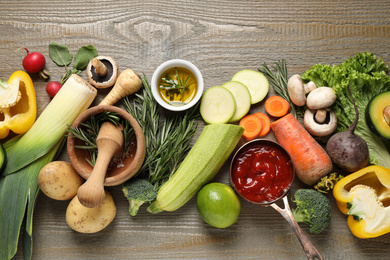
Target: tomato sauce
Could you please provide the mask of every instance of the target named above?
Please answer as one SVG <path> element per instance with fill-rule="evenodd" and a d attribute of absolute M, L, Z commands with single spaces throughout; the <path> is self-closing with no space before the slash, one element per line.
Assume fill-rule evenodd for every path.
<path fill-rule="evenodd" d="M 259 203 L 270 203 L 282 197 L 289 189 L 293 180 L 294 175 L 292 162 L 286 151 L 271 142 L 264 144 L 253 142 L 239 150 L 232 164 L 231 175 L 232 182 L 237 192 L 246 199 L 252 202 Z"/>

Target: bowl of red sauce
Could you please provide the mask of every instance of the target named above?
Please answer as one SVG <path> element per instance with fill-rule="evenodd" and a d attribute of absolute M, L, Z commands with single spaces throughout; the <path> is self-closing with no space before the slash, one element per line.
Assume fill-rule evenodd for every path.
<path fill-rule="evenodd" d="M 289 154 L 284 148 L 274 141 L 261 139 L 256 139 L 241 146 L 235 154 L 232 160 L 230 169 L 231 175 L 231 183 L 234 188 L 244 199 L 253 203 L 266 205 L 274 202 L 286 195 L 290 188 L 294 178 L 294 168 Z"/>

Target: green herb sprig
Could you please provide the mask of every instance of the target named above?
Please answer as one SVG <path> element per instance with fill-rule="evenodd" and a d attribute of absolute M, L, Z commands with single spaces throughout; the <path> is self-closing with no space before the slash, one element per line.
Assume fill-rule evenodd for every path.
<path fill-rule="evenodd" d="M 55 43 L 50 43 L 49 46 L 49 56 L 58 66 L 65 67 L 66 73 L 61 77 L 60 83 L 62 84 L 73 74 L 79 74 L 86 68 L 88 64 L 93 58 L 97 56 L 97 51 L 95 47 L 91 45 L 81 47 L 78 51 L 74 56 L 74 63 L 72 69 L 68 69 L 68 65 L 72 62 L 73 58 L 73 54 L 69 52 L 67 45 L 62 45 Z"/>
<path fill-rule="evenodd" d="M 186 79 L 184 75 L 184 73 L 181 77 L 176 66 L 175 69 L 174 78 L 172 78 L 167 72 L 165 76 L 165 77 L 162 78 L 162 81 L 160 85 L 160 89 L 166 90 L 167 95 L 172 102 L 174 99 L 175 94 L 181 96 L 181 100 L 183 97 L 184 91 L 189 90 L 189 88 L 192 84 L 196 84 L 193 82 L 189 84 L 188 83 L 191 77 L 191 75 L 189 75 Z"/>
<path fill-rule="evenodd" d="M 282 60 L 275 63 L 275 66 L 271 67 L 274 69 L 274 73 L 270 70 L 266 63 L 262 64 L 262 68 L 257 69 L 266 76 L 270 84 L 276 93 L 282 97 L 286 100 L 287 100 L 291 107 L 291 113 L 295 116 L 293 117 L 297 117 L 297 109 L 296 105 L 292 102 L 288 93 L 287 85 L 288 81 L 288 75 L 286 63 L 284 59 L 282 59 Z"/>

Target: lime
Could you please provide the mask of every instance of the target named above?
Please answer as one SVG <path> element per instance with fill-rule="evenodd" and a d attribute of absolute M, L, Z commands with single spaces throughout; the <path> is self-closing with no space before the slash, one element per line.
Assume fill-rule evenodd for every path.
<path fill-rule="evenodd" d="M 237 221 L 241 208 L 240 200 L 234 190 L 230 186 L 220 183 L 209 183 L 202 188 L 198 193 L 197 198 L 197 207 L 200 214 L 204 221 L 214 227 L 219 228 L 225 228 L 233 224 Z"/>

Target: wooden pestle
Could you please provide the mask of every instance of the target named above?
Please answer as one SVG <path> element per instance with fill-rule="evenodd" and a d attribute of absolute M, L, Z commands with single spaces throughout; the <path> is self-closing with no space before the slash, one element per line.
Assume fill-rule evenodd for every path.
<path fill-rule="evenodd" d="M 91 208 L 97 207 L 102 203 L 105 198 L 104 183 L 106 172 L 111 160 L 115 154 L 119 152 L 123 145 L 123 141 L 122 126 L 116 126 L 110 122 L 104 122 L 101 127 L 96 140 L 97 150 L 98 148 L 98 154 L 96 162 L 92 172 L 90 176 L 84 184 L 80 186 L 77 193 L 80 203 L 86 207 Z"/>

